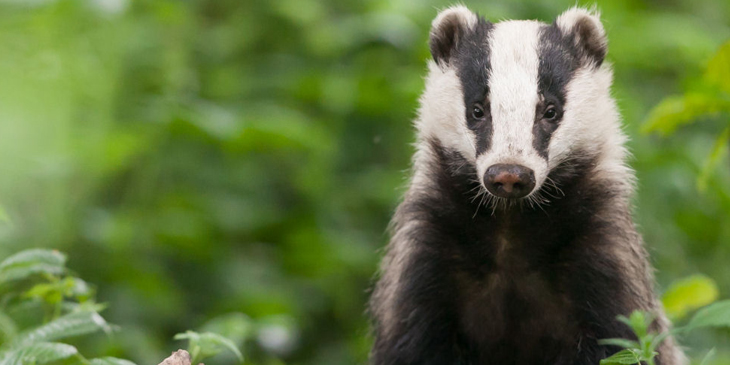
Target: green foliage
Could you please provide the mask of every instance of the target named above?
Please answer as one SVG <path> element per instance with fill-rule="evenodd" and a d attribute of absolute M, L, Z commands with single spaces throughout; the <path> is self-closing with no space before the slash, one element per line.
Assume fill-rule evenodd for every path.
<path fill-rule="evenodd" d="M 730 40 L 720 47 L 720 48 L 713 58 L 709 62 L 705 74 L 705 79 L 707 83 L 723 91 L 728 97 L 730 94 Z"/>
<path fill-rule="evenodd" d="M 8 285 L 15 281 L 26 279 L 31 276 L 39 274 L 45 274 L 52 278 L 56 276 L 64 274 L 66 257 L 62 254 L 56 251 L 42 250 L 30 250 L 23 251 L 4 260 L 0 265 L 0 286 Z"/>
<path fill-rule="evenodd" d="M 92 280 L 98 301 L 111 303 L 103 313 L 107 320 L 123 327 L 111 337 L 89 335 L 69 339 L 83 355 L 124 357 L 140 364 L 155 364 L 179 344 L 172 336 L 190 329 L 221 334 L 235 341 L 250 364 L 268 364 L 335 365 L 365 363 L 371 343 L 365 305 L 393 209 L 399 200 L 413 149 L 412 121 L 423 84 L 429 26 L 437 11 L 455 1 L 189 0 L 59 0 L 51 1 L 0 1 L 0 192 L 0 258 L 32 246 L 66 251 L 75 272 L 64 275 Z M 614 68 L 614 90 L 630 138 L 631 162 L 639 177 L 635 216 L 651 252 L 661 287 L 698 270 L 715 279 L 720 293 L 730 292 L 727 264 L 730 259 L 730 178 L 720 158 L 703 194 L 696 193 L 695 180 L 723 127 L 716 122 L 683 124 L 664 139 L 640 133 L 638 121 L 645 119 L 653 105 L 668 95 L 706 94 L 703 66 L 730 36 L 730 14 L 724 0 L 680 0 L 670 1 L 600 1 L 599 5 L 610 43 L 607 60 Z M 509 18 L 551 20 L 575 0 L 467 1 L 463 3 L 493 21 Z M 728 333 L 715 329 L 682 340 L 693 348 L 717 347 L 717 359 L 729 358 Z M 58 307 L 43 301 L 52 293 L 69 294 L 63 283 L 42 282 L 54 289 L 16 300 L 37 303 L 38 317 L 50 321 Z M 232 325 L 228 334 L 203 323 L 232 311 L 250 315 L 249 331 Z M 13 321 L 8 327 L 0 314 L 0 339 L 39 325 L 4 310 Z M 238 364 L 234 355 L 225 351 L 210 361 L 222 365 Z"/>
<path fill-rule="evenodd" d="M 189 344 L 188 348 L 192 358 L 191 363 L 196 364 L 207 358 L 214 356 L 225 350 L 228 350 L 235 354 L 239 361 L 243 361 L 243 356 L 240 351 L 232 341 L 227 338 L 217 334 L 209 332 L 200 333 L 192 331 L 186 331 L 188 332 L 178 334 L 173 337 L 177 340 L 188 340 Z"/>
<path fill-rule="evenodd" d="M 667 314 L 672 320 L 678 320 L 684 317 L 688 312 L 707 305 L 717 300 L 719 293 L 716 283 L 709 277 L 702 275 L 694 275 L 673 283 L 665 292 L 662 298 L 662 303 Z"/>
<path fill-rule="evenodd" d="M 51 341 L 62 339 L 69 337 L 84 335 L 94 333 L 100 330 L 110 331 L 109 327 L 106 322 L 98 313 L 81 309 L 80 311 L 67 314 L 53 319 L 49 322 L 38 327 L 33 328 L 16 336 L 12 341 L 8 343 L 8 347 L 13 348 L 17 348 L 38 342 Z M 48 303 L 52 305 L 57 303 Z"/>
<path fill-rule="evenodd" d="M 716 139 L 710 154 L 697 179 L 697 185 L 700 191 L 706 191 L 710 175 L 718 165 L 722 157 L 727 155 L 730 138 L 730 41 L 727 41 L 717 52 L 709 62 L 706 68 L 699 91 L 690 91 L 681 96 L 673 96 L 665 98 L 652 111 L 643 128 L 643 132 L 658 132 L 665 135 L 673 133 L 679 126 L 696 122 L 708 118 L 720 119 L 726 126 Z"/>
<path fill-rule="evenodd" d="M 708 184 L 708 180 L 711 172 L 718 166 L 720 161 L 723 156 L 727 156 L 728 152 L 728 144 L 730 141 L 730 125 L 724 129 L 717 138 L 709 155 L 697 179 L 697 185 L 700 191 L 706 191 Z"/>
<path fill-rule="evenodd" d="M 122 359 L 111 357 L 103 357 L 101 358 L 97 358 L 89 360 L 90 364 L 88 365 L 136 365 L 130 361 Z"/>
<path fill-rule="evenodd" d="M 643 354 L 641 350 L 631 348 L 633 349 L 624 349 L 609 357 L 600 361 L 600 365 L 610 365 L 633 364 L 638 364 L 642 361 L 649 361 L 653 358 L 654 354 L 652 354 L 648 357 Z"/>
<path fill-rule="evenodd" d="M 674 96 L 666 98 L 653 109 L 643 128 L 643 132 L 659 132 L 665 134 L 673 133 L 679 125 L 695 122 L 703 116 L 725 114 L 730 113 L 730 40 L 721 47 L 709 62 L 703 76 L 703 82 L 699 91 L 686 93 L 682 96 Z"/>
<path fill-rule="evenodd" d="M 111 333 L 113 329 L 99 313 L 105 306 L 93 302 L 93 290 L 81 279 L 71 276 L 65 266 L 66 256 L 57 251 L 35 249 L 20 252 L 0 262 L 0 273 L 13 273 L 5 276 L 13 285 L 0 288 L 0 365 L 53 364 L 72 358 L 74 364 L 91 365 L 135 365 L 130 361 L 113 357 L 86 359 L 74 346 L 56 341 L 100 332 Z M 234 313 L 213 319 L 205 327 L 225 333 L 230 337 L 212 332 L 199 332 L 189 331 L 176 335 L 175 340 L 189 340 L 188 352 L 192 355 L 193 365 L 228 349 L 241 363 L 244 357 L 238 347 L 256 335 L 255 324 L 244 314 Z M 23 312 L 30 312 L 32 325 L 22 328 L 8 312 L 20 317 Z M 51 315 L 39 324 L 34 308 L 44 306 L 53 308 Z"/>
<path fill-rule="evenodd" d="M 723 327 L 730 328 L 730 300 L 725 300 L 710 305 L 698 310 L 686 325 L 681 327 L 676 327 L 672 330 L 659 333 L 649 330 L 655 318 L 651 313 L 635 310 L 629 317 L 620 316 L 616 318 L 630 327 L 639 341 L 617 338 L 599 340 L 601 344 L 622 347 L 622 350 L 605 359 L 601 360 L 600 365 L 639 364 L 644 361 L 647 365 L 653 365 L 657 347 L 669 336 L 689 332 L 696 329 L 710 327 Z M 702 363 L 707 362 L 716 353 L 713 348 L 705 357 Z"/>
<path fill-rule="evenodd" d="M 613 345 L 625 348 L 621 351 L 601 361 L 600 365 L 638 364 L 643 361 L 650 365 L 654 364 L 653 359 L 657 354 L 655 350 L 665 335 L 652 333 L 649 329 L 650 325 L 654 321 L 654 317 L 648 313 L 640 311 L 633 311 L 629 317 L 619 316 L 616 318 L 631 328 L 638 338 L 638 342 L 624 339 L 609 339 L 601 340 L 599 343 L 606 345 Z"/>
<path fill-rule="evenodd" d="M 712 304 L 699 310 L 687 324 L 687 329 L 693 329 L 705 327 L 730 327 L 730 299 Z"/>
<path fill-rule="evenodd" d="M 716 349 L 714 348 L 709 351 L 708 352 L 700 363 L 700 365 L 707 365 L 712 359 L 714 357 L 716 353 Z"/>
<path fill-rule="evenodd" d="M 103 331 L 110 332 L 111 328 L 97 312 L 100 307 L 93 302 L 93 291 L 82 280 L 69 275 L 65 266 L 66 256 L 57 251 L 34 249 L 19 252 L 0 262 L 0 300 L 0 364 L 42 364 L 53 363 L 74 357 L 82 364 L 90 364 L 74 346 L 56 341 Z M 37 309 L 45 309 L 45 320 L 39 323 L 35 314 L 44 312 Z M 30 325 L 21 326 L 21 319 L 30 314 Z"/>
<path fill-rule="evenodd" d="M 73 346 L 61 343 L 37 342 L 20 347 L 16 350 L 5 351 L 0 354 L 0 364 L 7 365 L 45 364 L 54 362 L 65 359 L 78 354 L 77 349 Z"/>

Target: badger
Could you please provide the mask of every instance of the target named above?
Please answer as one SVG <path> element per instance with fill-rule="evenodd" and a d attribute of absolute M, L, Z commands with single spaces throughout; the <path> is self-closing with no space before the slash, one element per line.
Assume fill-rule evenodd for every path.
<path fill-rule="evenodd" d="M 611 95 L 612 71 L 606 62 L 607 38 L 597 10 L 576 7 L 566 11 L 549 24 L 536 21 L 488 21 L 460 5 L 441 11 L 432 23 L 429 42 L 431 55 L 417 119 L 417 144 L 409 187 L 392 220 L 390 240 L 370 302 L 374 341 L 369 360 L 374 365 L 437 364 L 596 364 L 621 349 L 600 343 L 600 339 L 617 338 L 636 339 L 630 328 L 615 318 L 640 309 L 654 314 L 653 331 L 668 331 L 669 323 L 653 291 L 653 275 L 642 240 L 633 223 L 630 200 L 634 185 L 634 173 L 627 165 L 626 138 L 621 129 L 619 112 Z M 685 356 L 670 336 L 657 349 L 656 365 L 686 364 Z"/>

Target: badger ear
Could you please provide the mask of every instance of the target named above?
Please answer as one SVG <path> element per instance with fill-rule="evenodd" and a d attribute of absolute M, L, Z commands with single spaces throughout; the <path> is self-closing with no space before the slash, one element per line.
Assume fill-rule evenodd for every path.
<path fill-rule="evenodd" d="M 470 29 L 474 27 L 478 19 L 476 15 L 463 6 L 454 6 L 441 11 L 433 21 L 430 33 L 429 45 L 432 56 L 438 65 L 441 66 L 448 64 L 455 48 L 463 35 Z"/>
<path fill-rule="evenodd" d="M 592 63 L 595 67 L 599 67 L 602 63 L 607 53 L 607 39 L 604 28 L 599 18 L 600 14 L 595 10 L 589 10 L 577 7 L 568 10 L 559 16 L 556 20 L 557 25 L 565 36 L 572 39 L 578 50 L 578 53 L 584 63 Z"/>

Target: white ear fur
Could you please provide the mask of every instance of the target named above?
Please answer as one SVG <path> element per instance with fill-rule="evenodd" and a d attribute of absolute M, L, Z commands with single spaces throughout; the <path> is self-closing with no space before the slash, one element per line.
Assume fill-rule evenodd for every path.
<path fill-rule="evenodd" d="M 477 16 L 464 6 L 459 5 L 447 8 L 439 13 L 432 23 L 432 27 L 430 33 L 429 46 L 432 55 L 437 64 L 442 65 L 448 63 L 453 51 L 460 39 L 466 31 L 473 28 L 476 24 L 478 20 Z"/>
<path fill-rule="evenodd" d="M 583 8 L 575 7 L 566 11 L 557 18 L 555 22 L 564 35 L 572 37 L 583 61 L 588 63 L 592 63 L 596 66 L 600 66 L 606 56 L 607 50 L 607 39 L 605 30 L 600 20 L 600 15 L 596 9 L 588 10 Z"/>

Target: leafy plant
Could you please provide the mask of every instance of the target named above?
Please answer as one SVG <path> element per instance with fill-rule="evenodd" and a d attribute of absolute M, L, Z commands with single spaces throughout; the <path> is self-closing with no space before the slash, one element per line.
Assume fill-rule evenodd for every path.
<path fill-rule="evenodd" d="M 0 262 L 0 365 L 54 364 L 111 365 L 135 365 L 127 360 L 111 357 L 87 359 L 74 346 L 59 341 L 72 337 L 101 332 L 109 333 L 114 329 L 99 313 L 105 306 L 94 302 L 94 290 L 82 280 L 72 275 L 66 267 L 66 255 L 53 250 L 32 249 L 17 253 Z M 242 363 L 243 355 L 238 347 L 246 341 L 254 338 L 263 326 L 255 323 L 247 316 L 241 313 L 231 313 L 211 320 L 202 327 L 207 330 L 202 332 L 189 331 L 175 335 L 175 340 L 189 340 L 188 351 L 194 364 L 228 350 Z M 29 319 L 32 324 L 26 325 Z"/>
<path fill-rule="evenodd" d="M 295 330 L 287 326 L 288 318 L 276 317 L 270 317 L 254 320 L 242 313 L 235 312 L 226 314 L 213 318 L 202 325 L 199 331 L 188 331 L 177 334 L 174 338 L 178 340 L 188 340 L 187 348 L 192 358 L 191 364 L 197 364 L 206 359 L 224 353 L 230 354 L 229 359 L 219 358 L 223 362 L 266 364 L 272 365 L 283 364 L 278 355 L 286 352 L 286 348 L 291 344 L 286 343 L 294 334 Z M 239 349 L 244 347 L 248 350 L 245 362 L 243 354 Z"/>
<path fill-rule="evenodd" d="M 42 364 L 64 362 L 94 365 L 133 365 L 130 361 L 109 357 L 94 359 L 87 359 L 73 346 L 59 341 L 69 338 L 103 331 L 108 333 L 113 329 L 98 313 L 104 307 L 93 301 L 93 290 L 82 280 L 70 274 L 65 266 L 66 256 L 58 251 L 35 249 L 20 252 L 7 258 L 0 263 L 0 365 L 23 364 Z M 34 319 L 43 317 L 41 321 Z"/>
<path fill-rule="evenodd" d="M 683 318 L 689 312 L 712 303 L 718 299 L 719 291 L 716 283 L 709 277 L 702 275 L 694 275 L 678 281 L 674 283 L 667 289 L 662 297 L 662 303 L 667 314 L 672 320 L 678 320 Z"/>
<path fill-rule="evenodd" d="M 657 333 L 649 329 L 655 318 L 651 313 L 640 311 L 635 311 L 628 317 L 618 315 L 617 319 L 629 326 L 637 337 L 638 341 L 620 338 L 605 339 L 598 342 L 604 345 L 614 345 L 624 349 L 601 361 L 600 365 L 640 364 L 644 362 L 648 365 L 654 365 L 654 358 L 658 354 L 655 350 L 668 336 L 686 333 L 699 328 L 712 327 L 730 327 L 730 300 L 725 300 L 707 306 L 697 311 L 685 326 L 676 327 L 670 331 Z M 705 358 L 704 362 L 715 353 L 712 349 Z"/>
<path fill-rule="evenodd" d="M 188 351 L 192 357 L 191 364 L 198 364 L 204 359 L 214 356 L 226 350 L 232 352 L 237 357 L 239 361 L 243 362 L 243 355 L 234 343 L 229 339 L 218 334 L 208 332 L 200 333 L 191 330 L 175 335 L 174 339 L 179 340 L 189 340 Z"/>
<path fill-rule="evenodd" d="M 656 132 L 665 135 L 673 133 L 678 127 L 705 119 L 723 117 L 724 128 L 714 143 L 710 155 L 702 168 L 697 180 L 697 186 L 701 191 L 706 189 L 709 177 L 711 173 L 727 150 L 730 139 L 730 41 L 723 44 L 708 64 L 696 90 L 689 91 L 680 96 L 671 96 L 666 98 L 653 108 L 648 119 L 643 127 L 643 133 Z"/>

